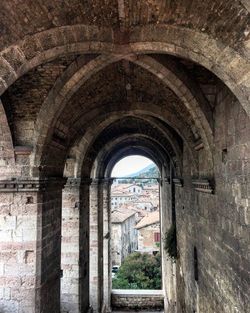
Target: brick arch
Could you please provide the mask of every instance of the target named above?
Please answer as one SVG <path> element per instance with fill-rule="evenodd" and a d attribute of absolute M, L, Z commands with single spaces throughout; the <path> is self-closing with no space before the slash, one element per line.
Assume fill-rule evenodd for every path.
<path fill-rule="evenodd" d="M 151 116 L 157 118 L 162 121 L 168 124 L 171 128 L 175 130 L 178 135 L 187 143 L 194 143 L 194 138 L 193 133 L 186 122 L 185 124 L 182 119 L 171 112 L 167 107 L 161 108 L 156 103 L 150 102 L 135 102 L 129 105 L 123 102 L 119 102 L 114 106 L 105 104 L 101 106 L 96 107 L 90 110 L 80 117 L 74 125 L 80 130 L 86 121 L 90 121 L 93 125 L 93 131 L 95 132 L 99 127 L 95 127 L 105 118 L 107 122 L 115 116 L 119 119 L 123 116 L 132 115 L 142 115 Z M 101 109 L 102 114 L 99 113 Z M 97 118 L 100 116 L 100 119 Z"/>
<path fill-rule="evenodd" d="M 0 175 L 2 179 L 11 177 L 15 175 L 15 154 L 12 139 L 12 137 L 8 122 L 3 105 L 1 99 L 0 100 Z"/>
<path fill-rule="evenodd" d="M 53 129 L 51 125 L 56 118 L 62 111 L 68 100 L 80 87 L 86 81 L 93 75 L 101 69 L 112 62 L 113 62 L 117 59 L 115 57 L 107 55 L 102 55 L 95 58 L 81 58 L 77 61 L 72 64 L 63 75 L 63 77 L 59 77 L 43 103 L 36 121 L 35 133 L 34 138 L 34 153 L 35 163 L 39 163 L 43 148 L 47 138 L 52 133 Z"/>
<path fill-rule="evenodd" d="M 157 61 L 149 56 L 139 56 L 135 57 L 129 57 L 125 58 L 148 71 L 154 75 L 175 93 L 179 99 L 183 102 L 189 113 L 195 125 L 199 131 L 200 135 L 203 139 L 204 143 L 208 148 L 208 151 L 210 151 L 210 156 L 212 160 L 211 149 L 213 141 L 213 137 L 212 130 L 213 126 L 212 119 L 212 113 L 209 105 L 199 89 L 197 88 L 200 92 L 199 95 L 199 99 L 196 98 L 195 91 L 189 88 L 174 71 L 167 68 Z"/>
<path fill-rule="evenodd" d="M 158 124 L 156 118 L 163 121 L 168 122 L 166 113 L 162 112 L 157 112 L 157 106 L 153 106 L 154 110 L 152 110 L 152 104 L 149 108 L 149 105 L 144 103 L 140 103 L 133 110 L 128 107 L 126 111 L 122 105 L 120 109 L 116 108 L 116 109 L 112 111 L 108 111 L 97 119 L 94 118 L 95 114 L 94 113 L 92 117 L 88 116 L 89 123 L 86 131 L 80 140 L 79 140 L 74 144 L 69 152 L 69 157 L 75 159 L 76 166 L 75 171 L 76 178 L 81 175 L 81 165 L 88 149 L 102 131 L 111 124 L 119 120 L 121 117 L 132 116 L 140 118 L 148 122 L 154 127 L 159 129 L 163 136 L 165 136 L 173 148 L 178 162 L 179 170 L 179 175 L 182 170 L 182 164 L 181 160 L 182 156 L 182 151 L 181 147 L 178 147 L 178 143 L 175 138 L 164 129 Z M 183 140 L 187 146 L 189 152 L 192 157 L 192 163 L 193 173 L 195 176 L 198 172 L 197 156 L 193 149 L 193 144 L 188 136 L 188 129 L 181 134 Z M 171 128 L 171 122 L 177 124 L 174 120 L 169 122 Z M 183 126 L 180 121 L 179 127 Z M 98 125 L 98 128 L 95 126 Z"/>
<path fill-rule="evenodd" d="M 42 64 L 64 55 L 75 53 L 87 54 L 106 53 L 111 53 L 113 50 L 113 30 L 109 28 L 102 28 L 101 32 L 99 27 L 91 25 L 73 25 L 71 26 L 65 26 L 57 27 L 28 36 L 22 40 L 6 48 L 0 52 L 0 69 L 3 74 L 0 83 L 0 95 L 12 84 L 20 77 L 30 70 Z"/>
<path fill-rule="evenodd" d="M 63 78 L 59 78 L 43 104 L 38 117 L 36 125 L 38 126 L 35 137 L 37 140 L 34 145 L 36 150 L 35 163 L 39 163 L 39 156 L 37 159 L 37 155 L 41 155 L 43 146 L 51 128 L 52 121 L 56 120 L 55 116 L 59 116 L 59 114 L 63 109 L 67 101 L 86 81 L 89 77 L 105 67 L 107 65 L 124 58 L 120 56 L 101 56 L 89 60 L 89 62 L 79 61 L 79 70 L 75 65 L 70 67 L 63 76 Z M 173 90 L 182 101 L 187 108 L 201 133 L 201 136 L 209 152 L 211 161 L 212 161 L 212 154 L 211 150 L 212 140 L 212 131 L 208 121 L 207 122 L 205 113 L 200 109 L 199 104 L 189 89 L 174 72 L 162 67 L 158 62 L 150 57 L 145 56 L 137 58 L 128 58 L 134 63 L 151 72 Z M 198 119 L 201 118 L 201 123 Z"/>
<path fill-rule="evenodd" d="M 198 174 L 197 156 L 193 148 L 194 144 L 192 131 L 183 125 L 182 121 L 165 108 L 165 109 L 159 111 L 159 107 L 157 105 L 149 103 L 137 103 L 131 108 L 125 106 L 123 102 L 114 108 L 110 106 L 109 110 L 105 105 L 105 110 L 102 110 L 104 114 L 100 115 L 100 107 L 91 110 L 86 114 L 84 116 L 83 124 L 79 123 L 80 127 L 79 132 L 81 128 L 87 129 L 87 131 L 78 134 L 78 137 L 75 137 L 75 131 L 69 141 L 72 145 L 76 147 L 74 152 L 70 151 L 70 145 L 67 150 L 61 151 L 60 159 L 65 159 L 67 154 L 70 157 L 74 157 L 78 154 L 81 158 L 84 151 L 89 145 L 99 132 L 109 125 L 114 120 L 119 120 L 123 116 L 129 116 L 129 115 L 142 117 L 143 115 L 146 120 L 150 117 L 158 118 L 159 120 L 168 124 L 170 128 L 175 128 L 177 134 L 183 139 L 186 144 L 193 161 L 193 171 L 194 175 Z M 50 154 L 45 149 L 44 152 L 41 156 L 44 163 L 35 163 L 34 171 L 39 165 L 42 169 L 46 169 L 47 160 L 54 156 Z M 45 174 L 45 172 L 41 172 L 40 175 Z M 76 170 L 77 175 L 79 175 L 78 171 Z"/>
<path fill-rule="evenodd" d="M 119 152 L 112 157 L 114 158 L 111 158 L 109 163 L 104 175 L 104 177 L 111 177 L 112 170 L 115 164 L 125 157 L 137 154 L 143 156 L 144 156 L 152 160 L 157 166 L 160 170 L 161 164 L 167 164 L 168 164 L 168 160 L 165 160 L 165 163 L 163 163 L 163 159 L 162 158 L 163 156 L 160 152 L 160 155 L 154 151 L 153 151 L 148 147 L 144 147 L 141 143 L 141 147 L 139 144 L 137 147 L 129 148 L 131 147 L 125 147 L 121 149 L 119 149 Z"/>
<path fill-rule="evenodd" d="M 158 25 L 154 27 L 147 26 L 135 29 L 135 34 L 133 38 L 134 42 L 130 44 L 131 49 L 137 54 L 146 53 L 165 53 L 188 59 L 205 67 L 221 79 L 238 99 L 249 116 L 250 114 L 249 90 L 250 80 L 250 65 L 248 53 L 242 54 L 203 33 L 194 31 L 189 29 L 172 26 L 162 25 Z"/>
<path fill-rule="evenodd" d="M 62 55 L 70 53 L 105 53 L 119 55 L 154 53 L 166 53 L 189 59 L 207 68 L 219 77 L 229 88 L 235 95 L 241 103 L 245 110 L 250 116 L 250 108 L 248 96 L 249 90 L 249 79 L 250 66 L 248 57 L 242 53 L 241 55 L 235 50 L 214 39 L 203 33 L 181 27 L 167 25 L 143 26 L 139 26 L 134 28 L 130 35 L 130 44 L 114 43 L 114 31 L 110 28 L 103 28 L 101 32 L 97 26 L 77 25 L 53 28 L 49 30 L 37 33 L 7 48 L 0 53 L 0 66 L 2 73 L 0 84 L 0 95 L 17 79 L 29 70 L 43 63 Z"/>
<path fill-rule="evenodd" d="M 212 153 L 211 149 L 213 141 L 212 126 L 211 128 L 210 121 L 211 111 L 207 104 L 204 97 L 198 102 L 195 95 L 181 80 L 175 73 L 163 66 L 159 62 L 148 56 L 144 55 L 135 58 L 132 62 L 136 63 L 149 71 L 163 81 L 182 101 L 187 108 L 193 119 L 198 128 L 202 138 L 206 142 L 204 142 L 207 147 L 210 154 L 210 158 L 212 159 Z M 204 111 L 207 109 L 208 112 Z M 201 109 L 204 108 L 204 110 Z"/>
<path fill-rule="evenodd" d="M 4 108 L 0 99 L 0 175 L 2 179 L 12 177 L 15 173 L 15 156 L 13 144 L 12 137 L 8 122 Z"/>
<path fill-rule="evenodd" d="M 124 150 L 131 154 L 138 149 L 143 153 L 143 151 L 148 154 L 146 156 L 152 159 L 156 163 L 159 168 L 164 165 L 171 163 L 171 159 L 167 151 L 163 145 L 148 136 L 138 133 L 131 135 L 123 135 L 113 139 L 108 142 L 104 145 L 104 149 L 100 151 L 96 151 L 95 160 L 89 160 L 87 152 L 82 164 L 81 173 L 81 177 L 90 177 L 94 179 L 100 177 L 110 177 L 110 168 L 112 161 L 116 162 L 124 156 Z"/>
<path fill-rule="evenodd" d="M 114 165 L 120 160 L 124 157 L 135 154 L 136 150 L 141 155 L 145 156 L 149 158 L 157 165 L 159 169 L 165 164 L 171 163 L 171 158 L 168 153 L 160 143 L 147 136 L 140 134 L 135 134 L 131 136 L 124 135 L 113 140 L 105 145 L 103 150 L 99 152 L 96 158 L 95 162 L 98 166 L 92 166 L 91 173 L 91 178 L 102 177 L 106 178 L 111 176 L 111 172 Z M 135 149 L 130 147 L 131 144 L 135 145 Z"/>
<path fill-rule="evenodd" d="M 245 7 L 248 12 L 250 12 L 250 2 L 247 0 L 240 0 L 241 4 Z"/>
<path fill-rule="evenodd" d="M 143 103 L 136 103 L 133 108 L 128 108 L 124 109 L 123 103 L 111 110 L 107 109 L 105 113 L 96 119 L 96 112 L 98 112 L 98 109 L 92 110 L 85 116 L 87 120 L 89 120 L 88 126 L 83 138 L 79 142 L 88 144 L 107 126 L 123 117 L 129 116 L 140 117 L 149 122 L 155 127 L 162 131 L 172 145 L 176 152 L 176 155 L 181 155 L 181 150 L 177 146 L 176 140 L 168 134 L 158 125 L 157 126 L 155 120 L 152 124 L 152 119 L 157 118 L 161 121 L 165 122 L 171 127 L 178 126 L 176 129 L 177 132 L 186 144 L 190 147 L 190 152 L 192 143 L 190 138 L 191 134 L 184 126 L 185 131 L 182 135 L 181 130 L 181 125 L 183 130 L 183 125 L 180 120 L 176 118 L 171 121 L 169 120 L 170 112 L 166 110 L 159 112 L 158 107 L 154 105 L 142 102 Z"/>

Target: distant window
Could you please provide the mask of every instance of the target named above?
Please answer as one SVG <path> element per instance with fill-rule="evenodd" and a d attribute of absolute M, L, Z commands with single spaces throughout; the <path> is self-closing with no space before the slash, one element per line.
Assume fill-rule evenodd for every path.
<path fill-rule="evenodd" d="M 136 192 L 136 188 L 133 188 L 133 192 Z"/>
<path fill-rule="evenodd" d="M 160 242 L 160 233 L 159 232 L 155 232 L 154 235 L 154 242 Z"/>

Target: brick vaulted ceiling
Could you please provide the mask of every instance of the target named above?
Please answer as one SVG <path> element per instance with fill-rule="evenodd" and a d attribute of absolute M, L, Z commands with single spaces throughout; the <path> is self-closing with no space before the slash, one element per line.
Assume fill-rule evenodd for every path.
<path fill-rule="evenodd" d="M 8 147 L 30 146 L 39 157 L 49 148 L 53 157 L 60 149 L 66 155 L 75 143 L 79 141 L 93 125 L 99 132 L 103 131 L 98 125 L 109 119 L 111 124 L 115 121 L 107 115 L 124 114 L 129 111 L 133 117 L 144 114 L 145 120 L 147 114 L 158 118 L 159 124 L 162 117 L 177 139 L 190 144 L 190 149 L 202 141 L 203 146 L 210 151 L 214 129 L 213 116 L 216 104 L 216 94 L 223 81 L 227 84 L 239 99 L 243 99 L 244 105 L 248 108 L 248 65 L 250 34 L 250 17 L 248 1 L 222 0 L 201 1 L 197 0 L 81 0 L 1 0 L 0 5 L 0 82 L 1 100 L 6 116 L 8 126 L 3 128 L 4 132 L 9 132 L 10 143 Z M 222 56 L 230 49 L 228 73 L 223 73 L 228 60 Z M 134 44 L 142 45 L 137 49 L 126 52 Z M 217 61 L 214 51 L 222 51 Z M 153 49 L 156 42 L 163 47 Z M 199 39 L 204 38 L 205 46 Z M 65 158 L 62 154 L 62 165 Z M 175 34 L 175 29 L 181 32 Z M 211 39 L 212 47 L 208 45 Z M 152 44 L 152 50 L 147 44 Z M 163 46 L 167 41 L 168 47 Z M 157 27 L 157 34 L 153 33 Z"/>
<path fill-rule="evenodd" d="M 0 1 L 0 28 L 2 36 L 0 44 L 2 48 L 14 43 L 29 35 L 56 27 L 79 24 L 103 26 L 112 28 L 116 30 L 120 28 L 130 33 L 133 32 L 133 28 L 137 26 L 151 24 L 164 24 L 184 27 L 206 33 L 215 39 L 219 39 L 227 45 L 234 47 L 240 47 L 243 41 L 249 38 L 249 6 L 248 1 L 232 0 L 225 1 L 219 0 L 202 1 L 198 0 L 95 0 L 58 0 L 54 1 L 44 0 L 15 0 L 11 1 L 7 0 Z"/>

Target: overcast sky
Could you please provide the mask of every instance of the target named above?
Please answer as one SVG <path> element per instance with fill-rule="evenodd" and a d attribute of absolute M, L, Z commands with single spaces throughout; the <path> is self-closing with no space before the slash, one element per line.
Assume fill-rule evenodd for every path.
<path fill-rule="evenodd" d="M 149 159 L 148 158 L 141 156 L 136 155 L 132 156 L 129 156 L 122 159 L 115 165 L 112 171 L 111 177 L 123 177 L 137 172 L 148 166 L 148 165 L 154 163 Z"/>

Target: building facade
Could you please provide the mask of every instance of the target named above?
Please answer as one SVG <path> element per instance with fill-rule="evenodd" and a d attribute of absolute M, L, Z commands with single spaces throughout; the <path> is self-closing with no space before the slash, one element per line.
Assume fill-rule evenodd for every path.
<path fill-rule="evenodd" d="M 136 213 L 132 211 L 126 211 L 126 212 L 115 210 L 111 214 L 111 241 L 112 261 L 112 265 L 120 265 L 128 255 L 136 250 L 138 246 L 137 231 L 135 227 L 136 223 Z"/>
<path fill-rule="evenodd" d="M 138 233 L 138 251 L 140 252 L 144 252 L 153 253 L 159 251 L 160 251 L 161 236 L 160 232 L 160 212 L 158 211 L 154 211 L 156 212 L 149 213 L 144 217 L 142 218 L 135 228 L 137 229 Z"/>

